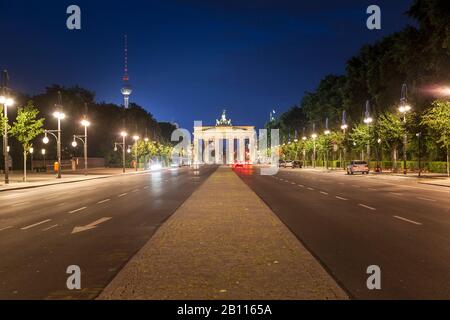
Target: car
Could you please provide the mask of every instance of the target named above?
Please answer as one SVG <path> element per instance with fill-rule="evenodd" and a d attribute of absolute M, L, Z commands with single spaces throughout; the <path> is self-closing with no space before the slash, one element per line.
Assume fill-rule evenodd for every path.
<path fill-rule="evenodd" d="M 347 174 L 351 174 L 352 175 L 355 173 L 369 174 L 369 169 L 368 164 L 366 161 L 360 160 L 354 160 L 350 162 L 350 163 L 347 167 Z"/>
<path fill-rule="evenodd" d="M 294 161 L 288 160 L 284 163 L 284 168 L 289 168 L 287 167 L 293 168 L 294 166 Z"/>
<path fill-rule="evenodd" d="M 279 162 L 279 167 L 287 167 L 285 165 L 285 161 L 280 159 Z"/>

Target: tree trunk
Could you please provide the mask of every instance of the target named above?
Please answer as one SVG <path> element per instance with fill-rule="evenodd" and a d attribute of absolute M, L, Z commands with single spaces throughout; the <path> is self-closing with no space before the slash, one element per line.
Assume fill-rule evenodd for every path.
<path fill-rule="evenodd" d="M 394 146 L 393 155 L 394 160 L 393 161 L 393 171 L 396 172 L 397 172 L 397 146 Z"/>
<path fill-rule="evenodd" d="M 26 162 L 27 158 L 27 153 L 28 152 L 24 151 L 24 166 L 23 181 L 26 182 L 27 180 L 27 162 L 26 164 L 27 160 Z"/>
<path fill-rule="evenodd" d="M 447 160 L 447 176 L 450 177 L 450 173 L 449 160 L 449 146 L 447 143 L 447 152 L 446 156 Z"/>

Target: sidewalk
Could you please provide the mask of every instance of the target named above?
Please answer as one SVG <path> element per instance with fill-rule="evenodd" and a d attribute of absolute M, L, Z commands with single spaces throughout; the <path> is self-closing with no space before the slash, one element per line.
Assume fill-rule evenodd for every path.
<path fill-rule="evenodd" d="M 24 189 L 64 183 L 70 183 L 75 182 L 109 177 L 122 174 L 122 168 L 95 168 L 89 169 L 89 173 L 86 177 L 83 170 L 71 171 L 62 171 L 62 175 L 61 179 L 57 179 L 55 173 L 27 173 L 27 182 L 23 182 L 22 178 L 23 176 L 23 172 L 19 171 L 10 172 L 9 178 L 10 182 L 9 184 L 5 184 L 2 174 L 0 177 L 0 192 L 5 191 Z M 135 170 L 131 168 L 127 168 L 126 174 L 136 174 Z M 145 171 L 138 171 L 139 174 Z"/>
<path fill-rule="evenodd" d="M 255 193 L 229 168 L 220 167 L 171 217 L 127 264 L 104 290 L 98 299 L 302 299 L 348 299 L 346 294 L 327 273 L 319 263 Z"/>

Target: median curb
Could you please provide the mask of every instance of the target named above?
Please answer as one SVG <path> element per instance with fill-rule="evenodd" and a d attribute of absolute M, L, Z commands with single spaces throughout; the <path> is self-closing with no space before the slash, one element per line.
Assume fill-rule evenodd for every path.
<path fill-rule="evenodd" d="M 262 200 L 229 168 L 220 167 L 190 196 L 158 230 L 133 258 L 129 261 L 97 298 L 101 300 L 118 299 L 184 300 L 268 300 L 350 299 L 343 290 L 315 258 Z"/>

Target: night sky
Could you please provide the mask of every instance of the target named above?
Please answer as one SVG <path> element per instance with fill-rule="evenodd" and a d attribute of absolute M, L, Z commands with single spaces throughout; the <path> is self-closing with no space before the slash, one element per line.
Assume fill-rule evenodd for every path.
<path fill-rule="evenodd" d="M 128 34 L 130 82 L 134 90 L 131 101 L 143 106 L 160 121 L 174 121 L 186 128 L 192 128 L 194 119 L 212 125 L 224 107 L 235 124 L 263 126 L 271 110 L 275 109 L 279 113 L 298 103 L 305 91 L 313 90 L 323 76 L 329 73 L 343 73 L 347 59 L 356 53 L 363 44 L 373 42 L 414 22 L 404 14 L 413 0 L 377 1 L 354 0 L 276 1 L 251 0 L 203 1 L 190 0 L 170 1 L 44 1 L 0 0 L 0 67 L 9 69 L 11 81 L 10 85 L 14 90 L 30 93 L 42 92 L 46 86 L 56 83 L 68 86 L 79 85 L 95 91 L 97 100 L 122 104 L 120 90 L 123 71 L 123 35 Z M 371 31 L 366 28 L 366 7 L 371 4 L 378 4 L 382 10 L 382 31 Z M 71 4 L 80 5 L 82 13 L 82 31 L 69 31 L 66 27 L 66 7 Z"/>

